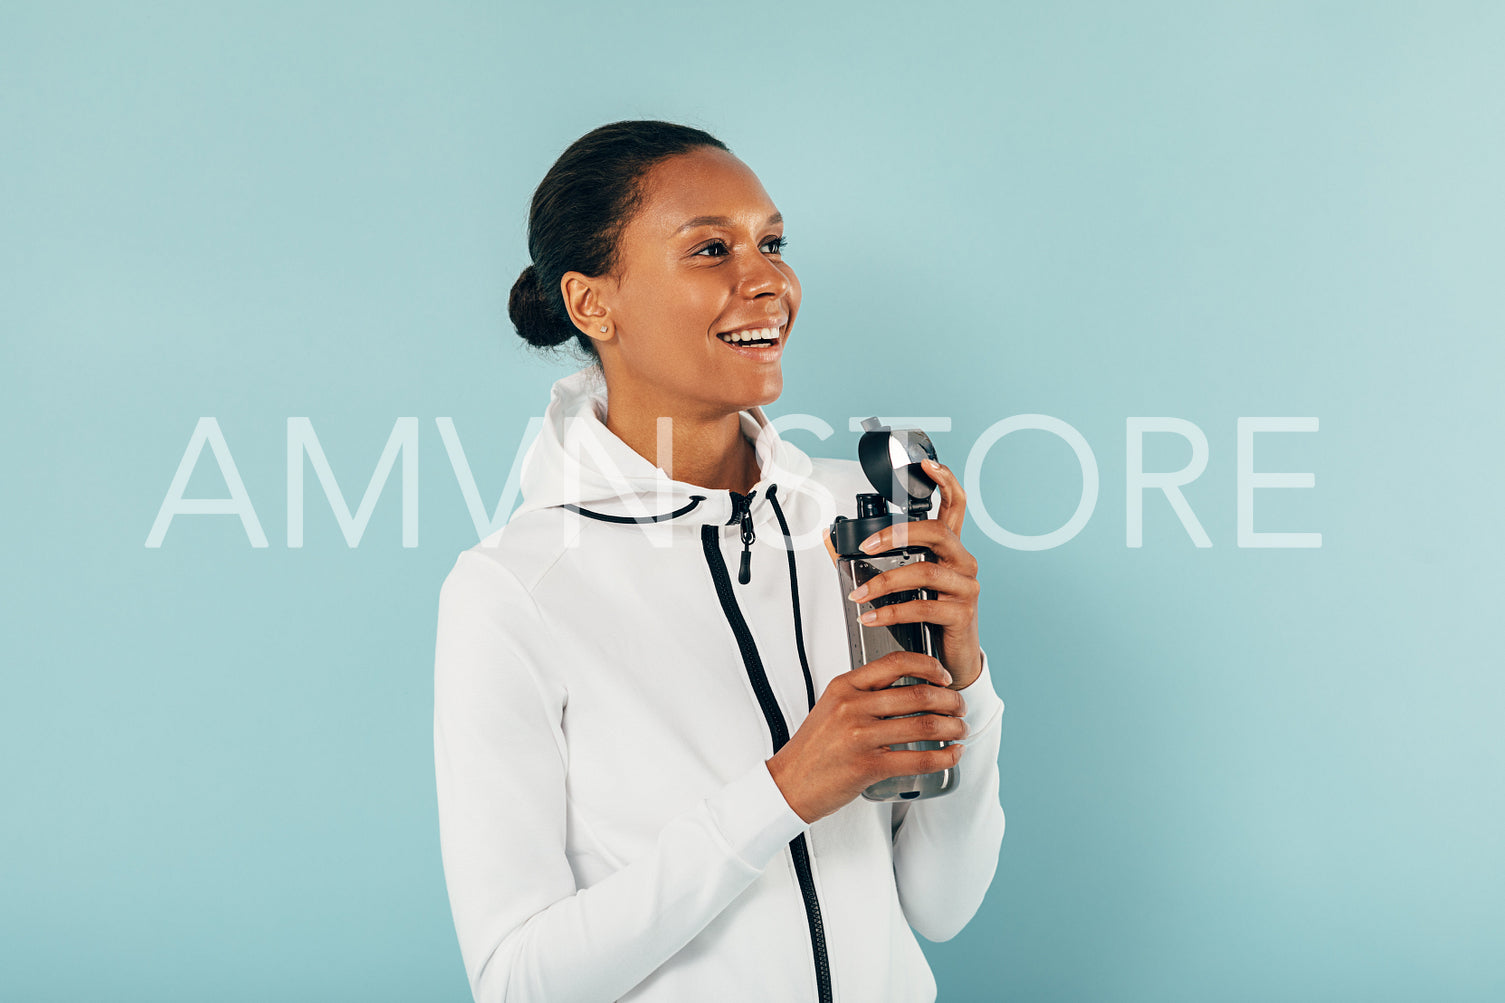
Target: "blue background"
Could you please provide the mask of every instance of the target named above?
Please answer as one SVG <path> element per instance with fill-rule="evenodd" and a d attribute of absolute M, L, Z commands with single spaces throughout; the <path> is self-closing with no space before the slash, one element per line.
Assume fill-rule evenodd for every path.
<path fill-rule="evenodd" d="M 0 10 L 0 416 L 8 429 L 3 496 L 3 825 L 0 994 L 15 1000 L 466 1000 L 439 862 L 431 749 L 433 631 L 439 582 L 476 536 L 433 419 L 452 416 L 488 506 L 496 505 L 528 419 L 572 364 L 527 354 L 504 317 L 533 187 L 569 141 L 607 120 L 658 116 L 709 128 L 755 169 L 782 212 L 805 295 L 774 414 L 809 412 L 838 426 L 830 440 L 790 433 L 807 452 L 852 456 L 848 419 L 875 413 L 953 417 L 937 446 L 955 467 L 992 422 L 1031 411 L 1068 420 L 1093 445 L 1103 493 L 1084 532 L 1049 552 L 1010 551 L 969 527 L 985 590 L 984 638 L 1007 709 L 1000 764 L 1008 828 L 996 880 L 979 915 L 953 942 L 926 945 L 945 1000 L 1487 1000 L 1505 993 L 1500 621 L 1505 190 L 1505 9 L 1496 4 L 423 4 L 6 4 Z M 353 510 L 398 417 L 420 421 L 420 546 L 404 549 L 395 472 L 357 549 L 348 547 L 310 470 L 305 546 L 287 547 L 286 419 L 309 416 Z M 1159 494 L 1146 495 L 1144 547 L 1125 545 L 1125 419 L 1165 415 L 1195 421 L 1211 443 L 1207 472 L 1184 491 L 1215 545 L 1198 550 Z M 1061 441 L 1039 431 L 1008 436 L 983 465 L 987 511 L 1015 532 L 1049 532 L 1074 509 L 1082 475 Z M 256 550 L 233 516 L 179 516 L 159 549 L 144 543 L 199 416 L 216 417 L 272 545 Z M 1236 419 L 1263 415 L 1319 417 L 1320 432 L 1260 437 L 1259 469 L 1314 472 L 1315 489 L 1259 492 L 1258 529 L 1322 532 L 1321 549 L 1240 549 L 1236 538 Z M 1177 470 L 1191 452 L 1163 434 L 1146 443 L 1149 470 Z M 190 498 L 227 494 L 208 452 L 188 485 Z"/>

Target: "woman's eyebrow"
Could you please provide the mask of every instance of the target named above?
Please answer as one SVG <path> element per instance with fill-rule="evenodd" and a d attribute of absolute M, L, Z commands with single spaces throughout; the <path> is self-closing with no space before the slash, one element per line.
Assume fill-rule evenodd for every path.
<path fill-rule="evenodd" d="M 686 222 L 676 231 L 676 235 L 690 229 L 700 226 L 710 225 L 729 226 L 735 222 L 729 217 L 708 215 L 694 217 Z M 781 213 L 776 212 L 767 219 L 764 224 L 765 228 L 784 221 Z"/>

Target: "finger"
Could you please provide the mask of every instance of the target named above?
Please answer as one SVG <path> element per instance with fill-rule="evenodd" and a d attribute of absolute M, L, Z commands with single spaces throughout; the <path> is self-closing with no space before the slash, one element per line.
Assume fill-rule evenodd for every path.
<path fill-rule="evenodd" d="M 883 770 L 891 776 L 907 776 L 938 772 L 957 765 L 967 747 L 964 743 L 955 742 L 935 750 L 892 750 L 882 753 Z"/>
<path fill-rule="evenodd" d="M 963 525 L 966 503 L 966 496 L 959 481 L 950 469 L 937 461 L 927 459 L 924 463 L 924 468 L 931 478 L 936 481 L 942 493 L 942 501 L 937 518 L 959 536 Z"/>
<path fill-rule="evenodd" d="M 966 626 L 975 616 L 975 607 L 970 603 L 941 599 L 916 599 L 900 603 L 879 607 L 862 613 L 859 618 L 864 625 L 872 627 L 904 623 L 927 623 L 942 627 Z"/>
<path fill-rule="evenodd" d="M 861 744 L 869 746 L 891 746 L 900 744 L 929 742 L 933 743 L 959 741 L 969 731 L 964 720 L 954 715 L 924 712 L 915 714 L 894 716 L 876 720 L 860 729 L 862 733 Z M 904 687 L 902 689 L 938 689 L 930 686 Z"/>
<path fill-rule="evenodd" d="M 975 577 L 978 567 L 975 559 L 952 530 L 937 518 L 897 523 L 884 528 L 863 541 L 858 547 L 865 553 L 873 554 L 905 547 L 925 547 L 933 552 L 941 563 L 949 564 L 962 573 Z"/>
<path fill-rule="evenodd" d="M 919 678 L 943 687 L 949 687 L 953 677 L 936 658 L 919 652 L 897 651 L 880 657 L 846 674 L 847 680 L 854 688 L 864 690 L 882 690 L 904 675 Z"/>
<path fill-rule="evenodd" d="M 948 687 L 929 685 L 890 686 L 865 697 L 864 710 L 877 718 L 886 718 L 921 713 L 960 717 L 966 714 L 966 703 L 961 693 Z"/>
<path fill-rule="evenodd" d="M 917 589 L 925 589 L 941 593 L 960 601 L 975 601 L 981 590 L 977 578 L 965 575 L 953 568 L 936 562 L 922 561 L 892 569 L 875 576 L 853 590 L 847 597 L 856 602 L 870 602 L 881 596 Z"/>

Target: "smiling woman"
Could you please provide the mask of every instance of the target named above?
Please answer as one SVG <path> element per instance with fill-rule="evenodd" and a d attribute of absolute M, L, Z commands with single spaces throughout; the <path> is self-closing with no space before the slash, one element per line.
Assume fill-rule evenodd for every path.
<path fill-rule="evenodd" d="M 885 623 L 929 621 L 941 631 L 941 659 L 901 651 L 850 670 L 838 574 L 821 544 L 834 501 L 871 490 L 856 461 L 811 458 L 779 437 L 761 408 L 782 393 L 782 361 L 800 304 L 801 286 L 784 256 L 784 219 L 754 173 L 710 134 L 684 126 L 651 121 L 612 123 L 583 136 L 558 159 L 535 193 L 528 229 L 532 262 L 513 286 L 508 312 L 523 339 L 548 348 L 574 340 L 592 362 L 555 384 L 541 433 L 524 460 L 522 504 L 503 528 L 460 555 L 441 588 L 435 670 L 435 749 L 442 856 L 460 947 L 476 1000 L 935 1000 L 937 985 L 913 931 L 937 941 L 954 936 L 974 914 L 994 875 L 1003 829 L 997 766 L 1002 708 L 977 637 L 977 563 L 959 542 L 966 498 L 945 466 L 933 472 L 944 497 L 940 517 L 914 529 L 939 558 L 905 571 L 915 580 L 869 581 L 869 596 L 923 587 L 936 597 L 884 606 Z M 975 749 L 948 797 L 909 803 L 870 802 L 857 795 L 877 780 L 955 768 L 965 749 Z M 951 743 L 931 752 L 889 749 L 915 741 Z M 932 685 L 891 686 L 905 675 Z"/>
<path fill-rule="evenodd" d="M 730 481 L 744 490 L 758 479 L 752 448 L 738 433 L 738 410 L 775 401 L 783 390 L 780 358 L 800 305 L 801 288 L 793 270 L 783 258 L 783 219 L 754 173 L 708 133 L 666 123 L 607 126 L 583 138 L 564 155 L 541 184 L 531 212 L 529 245 L 535 260 L 515 283 L 509 307 L 520 334 L 534 345 L 554 345 L 571 337 L 597 360 L 612 391 L 607 426 L 638 453 L 654 457 L 657 414 L 674 417 L 675 446 L 714 441 L 728 447 L 709 452 L 726 464 L 715 470 L 685 470 L 691 450 L 675 449 L 683 474 Z"/>

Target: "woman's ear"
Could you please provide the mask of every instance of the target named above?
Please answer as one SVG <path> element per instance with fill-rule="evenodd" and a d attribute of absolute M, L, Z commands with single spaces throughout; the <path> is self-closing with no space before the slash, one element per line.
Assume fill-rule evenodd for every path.
<path fill-rule="evenodd" d="M 576 271 L 568 271 L 561 276 L 560 287 L 562 298 L 571 321 L 576 327 L 599 345 L 614 339 L 615 332 L 608 308 L 603 303 L 601 295 L 602 277 L 593 278 Z"/>

